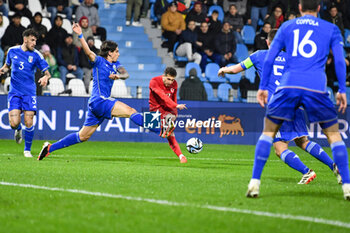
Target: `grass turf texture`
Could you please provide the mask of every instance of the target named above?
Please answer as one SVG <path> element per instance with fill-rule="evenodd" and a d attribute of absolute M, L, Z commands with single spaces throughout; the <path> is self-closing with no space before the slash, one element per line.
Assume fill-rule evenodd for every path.
<path fill-rule="evenodd" d="M 194 207 L 194 205 L 211 205 L 223 207 L 263 211 L 279 214 L 301 215 L 318 218 L 335 220 L 350 223 L 350 203 L 343 200 L 342 191 L 330 169 L 299 149 L 292 148 L 300 157 L 302 161 L 317 173 L 317 179 L 308 185 L 296 185 L 302 176 L 281 162 L 275 155 L 271 154 L 263 173 L 260 199 L 247 199 L 245 194 L 251 174 L 254 155 L 254 146 L 228 145 L 204 145 L 203 151 L 197 155 L 189 155 L 181 143 L 181 147 L 188 159 L 188 164 L 181 164 L 166 143 L 131 143 L 109 142 L 88 142 L 57 151 L 42 161 L 23 157 L 23 144 L 19 146 L 10 140 L 0 140 L 0 181 L 89 191 L 185 203 L 190 206 L 171 206 L 139 201 L 85 195 L 78 193 L 71 193 L 0 185 L 0 232 L 158 232 L 343 232 L 350 232 L 347 228 L 318 223 L 212 210 Z M 34 141 L 32 153 L 37 156 L 41 148 L 42 141 Z M 326 147 L 326 152 L 330 154 L 330 149 Z"/>

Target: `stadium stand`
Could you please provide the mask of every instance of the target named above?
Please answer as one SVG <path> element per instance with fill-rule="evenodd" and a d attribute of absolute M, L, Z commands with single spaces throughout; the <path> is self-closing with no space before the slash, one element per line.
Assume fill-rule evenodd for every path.
<path fill-rule="evenodd" d="M 212 5 L 211 7 L 210 5 L 208 12 L 208 16 L 211 16 L 213 11 L 215 10 L 218 11 L 218 20 L 222 22 L 224 21 L 224 12 L 221 6 L 216 5 Z"/>
<path fill-rule="evenodd" d="M 131 98 L 132 97 L 128 94 L 128 90 L 127 88 L 124 80 L 115 80 L 112 87 L 111 93 L 111 97 L 127 98 Z"/>
<path fill-rule="evenodd" d="M 256 96 L 257 95 L 257 91 L 255 90 L 248 90 L 247 93 L 247 103 L 258 103 Z"/>
<path fill-rule="evenodd" d="M 22 16 L 21 19 L 21 25 L 26 28 L 31 24 L 31 23 L 30 19 L 24 16 Z"/>
<path fill-rule="evenodd" d="M 242 38 L 245 44 L 249 45 L 253 45 L 254 43 L 255 35 L 255 31 L 253 27 L 249 25 L 245 25 L 242 30 Z"/>
<path fill-rule="evenodd" d="M 238 62 L 240 62 L 246 59 L 249 55 L 248 49 L 246 45 L 244 44 L 237 44 L 236 52 L 235 54 L 238 60 Z"/>
<path fill-rule="evenodd" d="M 8 94 L 10 85 L 10 79 L 12 78 L 8 77 L 5 79 L 4 86 L 4 90 L 5 94 Z"/>
<path fill-rule="evenodd" d="M 335 97 L 333 91 L 330 87 L 327 87 L 327 91 L 331 100 L 335 105 L 336 102 Z"/>
<path fill-rule="evenodd" d="M 256 70 L 255 67 L 252 67 L 250 68 L 246 70 L 245 69 L 245 73 L 244 76 L 251 82 L 249 83 L 254 83 L 255 81 L 256 74 Z"/>
<path fill-rule="evenodd" d="M 209 82 L 214 83 L 223 83 L 227 81 L 226 78 L 218 77 L 218 75 L 217 75 L 220 68 L 218 64 L 214 63 L 208 63 L 205 70 L 205 75 Z"/>
<path fill-rule="evenodd" d="M 85 90 L 84 82 L 82 80 L 78 79 L 71 79 L 68 84 L 68 85 L 67 89 L 71 89 L 72 91 L 72 96 L 80 96 L 85 97 L 83 96 L 88 96 Z"/>
<path fill-rule="evenodd" d="M 201 69 L 199 65 L 195 63 L 191 62 L 190 62 L 186 64 L 185 71 L 185 78 L 188 78 L 189 76 L 189 71 L 193 68 L 195 68 L 197 72 L 197 74 L 199 77 L 201 73 Z"/>

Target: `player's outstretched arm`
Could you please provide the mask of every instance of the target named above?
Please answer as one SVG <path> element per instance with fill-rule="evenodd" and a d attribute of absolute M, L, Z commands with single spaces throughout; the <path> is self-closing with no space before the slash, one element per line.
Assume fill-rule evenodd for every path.
<path fill-rule="evenodd" d="M 51 77 L 51 75 L 47 69 L 44 73 L 44 76 L 39 79 L 38 82 L 40 85 L 41 86 L 45 87 L 48 83 L 48 81 Z"/>
<path fill-rule="evenodd" d="M 75 23 L 73 23 L 72 28 L 74 32 L 78 34 L 79 41 L 81 42 L 82 46 L 83 49 L 85 53 L 88 57 L 89 60 L 93 62 L 95 61 L 96 55 L 95 53 L 91 51 L 88 45 L 83 36 L 82 31 L 82 30 L 79 24 Z"/>
<path fill-rule="evenodd" d="M 9 67 L 6 63 L 3 65 L 4 66 L 0 68 L 0 75 L 2 75 L 8 72 L 9 71 Z"/>
<path fill-rule="evenodd" d="M 226 73 L 231 74 L 235 74 L 243 71 L 244 70 L 241 65 L 242 64 L 238 64 L 231 66 L 227 67 L 223 67 L 219 69 L 218 74 L 219 77 L 224 77 Z"/>

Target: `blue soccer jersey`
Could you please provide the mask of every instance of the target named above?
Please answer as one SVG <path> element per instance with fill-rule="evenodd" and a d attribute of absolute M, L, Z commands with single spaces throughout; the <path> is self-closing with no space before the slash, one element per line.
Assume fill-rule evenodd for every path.
<path fill-rule="evenodd" d="M 6 61 L 7 66 L 11 67 L 11 82 L 9 94 L 25 95 L 30 96 L 36 96 L 35 72 L 37 67 L 43 72 L 49 69 L 49 65 L 39 51 L 36 50 L 32 51 L 23 51 L 20 45 L 9 48 L 7 56 Z"/>
<path fill-rule="evenodd" d="M 91 102 L 100 97 L 105 98 L 109 98 L 111 94 L 111 90 L 113 85 L 114 80 L 113 80 L 109 78 L 110 74 L 117 74 L 117 72 L 118 68 L 122 66 L 121 65 L 119 61 L 115 62 L 116 63 L 111 63 L 102 57 L 98 56 L 96 56 L 95 61 L 91 63 L 93 67 L 93 85 L 91 97 L 90 96 L 89 102 Z"/>
<path fill-rule="evenodd" d="M 275 60 L 273 64 L 273 73 L 271 73 L 271 74 L 267 88 L 269 95 L 268 94 L 268 99 L 270 99 L 272 95 L 280 84 L 280 80 L 282 76 L 284 69 L 286 61 L 285 56 L 285 52 L 281 51 L 278 55 L 275 59 Z M 262 77 L 262 74 L 263 66 L 268 50 L 259 50 L 250 55 L 250 57 L 251 61 L 256 69 L 260 77 Z"/>
<path fill-rule="evenodd" d="M 281 49 L 285 48 L 287 61 L 281 83 L 278 89 L 289 88 L 297 88 L 322 93 L 326 92 L 326 83 L 325 65 L 330 49 L 332 49 L 335 58 L 339 63 L 336 68 L 337 75 L 339 83 L 339 92 L 345 92 L 345 63 L 343 57 L 343 43 L 341 34 L 339 29 L 336 25 L 310 15 L 305 16 L 285 22 L 278 31 L 272 43 L 264 65 L 261 89 L 266 89 L 268 84 L 268 80 L 272 71 L 271 67 L 275 58 Z"/>
<path fill-rule="evenodd" d="M 110 74 L 117 74 L 118 69 L 121 65 L 119 61 L 112 63 L 108 61 L 104 58 L 96 55 L 95 61 L 91 63 L 93 67 L 93 87 L 91 96 L 88 102 L 88 109 L 89 109 L 87 117 L 84 123 L 84 126 L 89 126 L 100 125 L 104 119 L 112 119 L 112 110 L 114 105 L 117 100 L 110 98 L 112 86 L 115 81 L 109 78 Z"/>

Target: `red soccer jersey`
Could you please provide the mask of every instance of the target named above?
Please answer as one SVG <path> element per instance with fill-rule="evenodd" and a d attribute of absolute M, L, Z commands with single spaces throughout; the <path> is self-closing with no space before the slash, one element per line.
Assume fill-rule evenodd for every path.
<path fill-rule="evenodd" d="M 164 116 L 167 113 L 171 113 L 175 115 L 177 115 L 177 108 L 176 110 L 177 102 L 177 82 L 175 81 L 168 87 L 165 86 L 163 82 L 162 75 L 158 76 L 151 79 L 149 87 L 150 89 L 150 95 L 149 99 L 150 111 L 155 111 L 159 110 Z"/>

